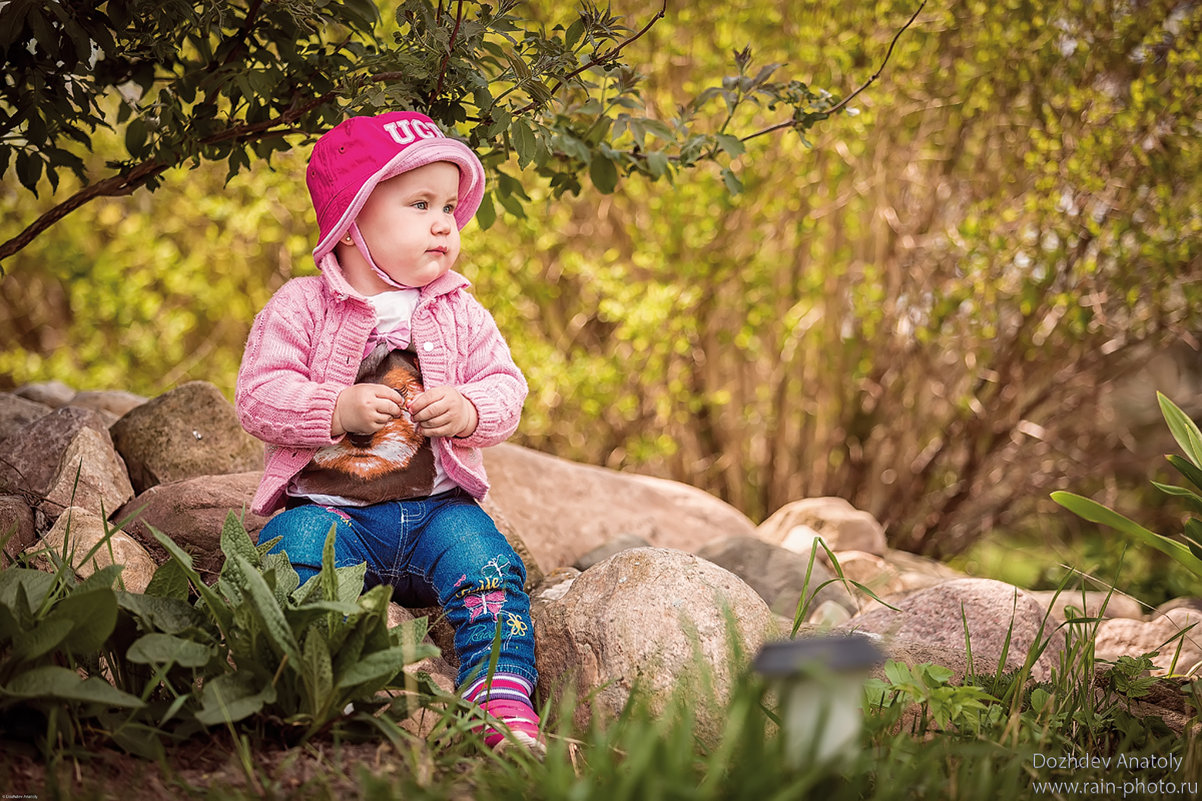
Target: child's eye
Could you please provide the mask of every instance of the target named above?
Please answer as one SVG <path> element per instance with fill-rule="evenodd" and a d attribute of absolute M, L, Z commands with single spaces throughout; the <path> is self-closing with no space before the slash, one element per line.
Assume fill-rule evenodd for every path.
<path fill-rule="evenodd" d="M 415 202 L 414 207 L 420 210 L 426 210 L 429 206 L 428 202 L 424 200 L 419 201 Z"/>
<path fill-rule="evenodd" d="M 454 209 L 455 208 L 453 204 L 448 204 L 443 207 L 443 212 L 448 214 L 453 213 Z"/>

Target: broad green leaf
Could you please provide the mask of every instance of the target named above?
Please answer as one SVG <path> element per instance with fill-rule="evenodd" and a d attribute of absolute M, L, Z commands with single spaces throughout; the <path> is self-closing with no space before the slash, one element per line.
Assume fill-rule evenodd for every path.
<path fill-rule="evenodd" d="M 186 602 L 179 599 L 129 593 L 117 593 L 117 599 L 119 607 L 128 611 L 136 617 L 144 628 L 171 635 L 176 635 L 190 628 L 201 629 L 205 628 L 206 619 L 202 612 Z"/>
<path fill-rule="evenodd" d="M 210 726 L 241 720 L 260 711 L 266 703 L 273 703 L 276 699 L 276 688 L 269 683 L 262 687 L 254 677 L 242 672 L 225 674 L 205 684 L 201 696 L 201 708 L 196 714 L 196 718 L 200 723 Z"/>
<path fill-rule="evenodd" d="M 260 573 L 244 560 L 241 556 L 234 554 L 228 558 L 236 564 L 245 582 L 246 590 L 246 600 L 277 654 L 288 656 L 294 668 L 299 669 L 300 651 L 293 632 L 288 624 L 282 609 Z"/>
<path fill-rule="evenodd" d="M 169 537 L 152 526 L 147 526 L 152 535 L 178 563 L 192 585 L 198 592 L 206 608 L 220 630 L 227 634 L 232 624 L 232 611 L 221 597 L 210 589 L 193 567 L 191 556 L 181 548 Z"/>
<path fill-rule="evenodd" d="M 1090 499 L 1068 492 L 1058 491 L 1051 494 L 1053 500 L 1075 514 L 1089 521 L 1109 526 L 1161 551 L 1186 567 L 1196 574 L 1202 575 L 1202 560 L 1196 556 L 1183 544 L 1149 530 L 1118 513 Z"/>
<path fill-rule="evenodd" d="M 127 708 L 140 708 L 146 705 L 139 698 L 119 690 L 101 679 L 94 677 L 83 678 L 75 671 L 57 666 L 43 666 L 20 674 L 0 691 L 20 698 L 47 698 L 94 703 Z"/>
<path fill-rule="evenodd" d="M 74 627 L 72 621 L 61 618 L 41 620 L 32 630 L 21 633 L 14 638 L 13 649 L 7 658 L 14 663 L 32 661 L 58 648 L 71 632 Z"/>
<path fill-rule="evenodd" d="M 534 132 L 526 120 L 520 117 L 514 119 L 510 127 L 510 134 L 518 155 L 518 164 L 520 168 L 525 168 L 536 156 L 536 144 Z"/>
<path fill-rule="evenodd" d="M 326 707 L 333 689 L 333 669 L 328 644 L 319 627 L 315 626 L 309 628 L 303 644 L 301 677 L 308 700 L 308 711 L 316 716 Z"/>
<path fill-rule="evenodd" d="M 169 559 L 157 568 L 145 591 L 145 595 L 186 601 L 189 596 L 189 587 L 188 576 L 179 563 L 173 559 Z"/>
<path fill-rule="evenodd" d="M 437 654 L 437 650 L 429 646 L 418 646 L 402 645 L 365 655 L 338 678 L 337 687 L 343 689 L 365 684 L 378 685 L 391 679 L 403 670 L 405 666 Z"/>
<path fill-rule="evenodd" d="M 729 168 L 723 168 L 721 172 L 722 178 L 727 189 L 732 195 L 736 195 L 742 193 L 744 189 L 743 183 L 733 171 Z"/>
<path fill-rule="evenodd" d="M 1194 466 L 1202 467 L 1202 433 L 1192 419 L 1162 393 L 1157 392 L 1157 398 L 1165 420 L 1175 440 L 1190 460 Z"/>
<path fill-rule="evenodd" d="M 79 654 L 89 653 L 98 650 L 112 634 L 116 626 L 118 605 L 116 595 L 110 588 L 86 592 L 74 591 L 61 600 L 47 617 L 47 621 L 54 619 L 64 620 L 72 625 L 71 633 L 61 642 L 61 647 L 65 650 Z"/>
<path fill-rule="evenodd" d="M 615 163 L 600 153 L 595 153 L 592 159 L 589 170 L 591 179 L 595 187 L 604 194 L 610 194 L 615 190 L 618 178 L 618 172 Z"/>
<path fill-rule="evenodd" d="M 0 605 L 6 606 L 17 615 L 33 614 L 40 608 L 55 584 L 55 577 L 51 574 L 41 571 L 24 568 L 10 567 L 0 571 Z M 28 601 L 28 608 L 22 608 L 18 603 L 18 592 L 22 587 L 24 593 L 23 597 Z"/>
<path fill-rule="evenodd" d="M 126 658 L 131 662 L 156 665 L 174 664 L 184 667 L 199 668 L 207 664 L 213 654 L 213 649 L 199 642 L 156 632 L 152 632 L 145 635 L 134 642 L 127 651 Z"/>
<path fill-rule="evenodd" d="M 737 157 L 745 153 L 745 147 L 742 141 L 738 137 L 725 134 L 716 134 L 715 139 L 721 149 L 726 153 L 733 158 Z"/>
<path fill-rule="evenodd" d="M 259 555 L 252 540 L 247 533 L 241 521 L 234 512 L 229 511 L 223 525 L 220 541 L 220 548 L 227 558 L 235 554 L 241 557 L 251 565 L 257 567 L 260 562 Z"/>

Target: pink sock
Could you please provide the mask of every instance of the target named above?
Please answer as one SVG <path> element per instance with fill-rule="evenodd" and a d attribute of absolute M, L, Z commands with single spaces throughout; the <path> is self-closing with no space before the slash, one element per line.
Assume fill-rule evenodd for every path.
<path fill-rule="evenodd" d="M 471 685 L 463 694 L 466 700 L 479 704 L 486 713 L 502 722 L 514 739 L 530 747 L 542 749 L 539 740 L 539 718 L 530 701 L 533 686 L 528 680 L 513 674 L 495 674 L 490 681 L 482 679 Z M 491 748 L 495 748 L 506 740 L 506 731 L 492 723 L 487 723 L 475 730 L 484 732 L 485 743 Z"/>

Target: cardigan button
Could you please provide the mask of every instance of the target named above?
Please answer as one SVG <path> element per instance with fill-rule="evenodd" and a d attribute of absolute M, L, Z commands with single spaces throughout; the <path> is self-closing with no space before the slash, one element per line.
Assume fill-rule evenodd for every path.
<path fill-rule="evenodd" d="M 423 346 L 423 350 L 427 352 L 431 352 L 434 348 L 434 344 L 430 341 L 426 341 Z"/>

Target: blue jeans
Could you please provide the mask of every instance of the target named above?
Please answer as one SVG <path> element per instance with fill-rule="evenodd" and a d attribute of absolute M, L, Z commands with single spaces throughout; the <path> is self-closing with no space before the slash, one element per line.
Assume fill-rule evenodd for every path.
<path fill-rule="evenodd" d="M 339 567 L 367 563 L 366 588 L 385 583 L 393 587 L 393 600 L 406 607 L 441 606 L 455 634 L 454 643 L 459 662 L 458 685 L 484 676 L 499 624 L 501 641 L 497 672 L 517 674 L 537 684 L 529 600 L 524 590 L 526 571 L 523 563 L 489 517 L 466 491 L 455 490 L 426 498 L 386 502 L 363 507 L 328 507 L 306 503 L 273 516 L 258 536 L 263 543 L 280 535 L 283 539 L 270 552 L 285 551 L 303 583 L 320 570 L 323 545 L 332 524 L 336 526 L 335 565 Z"/>

